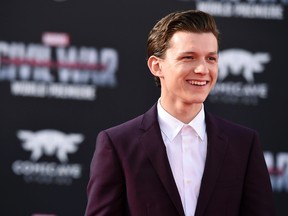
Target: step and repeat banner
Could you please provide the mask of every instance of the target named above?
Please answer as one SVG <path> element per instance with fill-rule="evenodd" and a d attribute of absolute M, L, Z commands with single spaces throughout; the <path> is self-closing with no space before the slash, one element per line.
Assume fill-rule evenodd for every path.
<path fill-rule="evenodd" d="M 273 187 L 278 216 L 288 216 L 288 145 L 287 136 L 288 106 L 287 85 L 288 75 L 287 62 L 288 40 L 288 0 L 151 0 L 139 1 L 47 0 L 3 0 L 0 4 L 0 136 L 1 200 L 0 215 L 35 216 L 80 216 L 84 214 L 86 203 L 86 187 L 89 176 L 89 165 L 94 151 L 96 136 L 100 130 L 123 122 L 147 110 L 158 99 L 160 91 L 156 86 L 146 64 L 146 44 L 147 34 L 157 20 L 172 11 L 186 9 L 200 9 L 213 14 L 223 35 L 220 47 L 219 78 L 217 83 L 206 102 L 206 107 L 211 111 L 226 118 L 259 130 Z"/>

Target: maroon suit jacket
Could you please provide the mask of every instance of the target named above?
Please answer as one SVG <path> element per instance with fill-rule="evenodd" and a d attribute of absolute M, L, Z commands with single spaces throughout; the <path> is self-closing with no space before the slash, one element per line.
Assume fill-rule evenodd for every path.
<path fill-rule="evenodd" d="M 100 132 L 97 139 L 95 152 L 91 162 L 90 179 L 87 187 L 88 199 L 85 216 L 184 216 L 184 212 L 179 194 L 170 167 L 157 118 L 157 109 L 156 103 L 148 112 L 125 123 Z M 196 209 L 195 216 L 275 216 L 273 195 L 268 172 L 257 133 L 250 129 L 227 121 L 213 115 L 205 110 L 205 118 L 208 138 L 208 142 L 206 162 Z"/>

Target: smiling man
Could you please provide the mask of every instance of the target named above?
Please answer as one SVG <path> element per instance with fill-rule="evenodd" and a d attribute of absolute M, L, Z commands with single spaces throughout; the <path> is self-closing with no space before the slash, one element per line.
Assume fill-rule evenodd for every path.
<path fill-rule="evenodd" d="M 161 88 L 161 94 L 158 101 L 144 114 L 122 124 L 102 131 L 98 134 L 94 156 L 91 162 L 90 179 L 87 188 L 88 201 L 85 216 L 208 216 L 275 216 L 273 195 L 269 176 L 258 135 L 255 130 L 222 119 L 207 111 L 203 104 L 217 80 L 218 67 L 219 32 L 214 19 L 207 13 L 195 10 L 172 12 L 157 22 L 148 35 L 147 52 L 148 56 L 147 64 L 156 81 L 156 85 Z"/>

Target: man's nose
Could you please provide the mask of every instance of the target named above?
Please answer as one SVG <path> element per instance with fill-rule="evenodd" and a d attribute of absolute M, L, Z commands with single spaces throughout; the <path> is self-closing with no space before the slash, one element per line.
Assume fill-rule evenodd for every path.
<path fill-rule="evenodd" d="M 199 61 L 195 67 L 194 70 L 195 73 L 208 73 L 209 71 L 208 67 L 206 62 L 202 60 L 203 61 Z"/>

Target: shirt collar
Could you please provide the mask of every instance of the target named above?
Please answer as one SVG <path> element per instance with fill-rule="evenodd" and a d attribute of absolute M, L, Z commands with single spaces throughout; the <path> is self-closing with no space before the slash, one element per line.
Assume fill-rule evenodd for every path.
<path fill-rule="evenodd" d="M 180 131 L 185 124 L 186 126 L 186 124 L 177 119 L 170 114 L 161 106 L 160 101 L 160 97 L 158 100 L 157 107 L 158 117 L 159 123 L 161 130 L 167 137 L 170 141 L 172 141 Z M 204 138 L 206 130 L 205 118 L 204 107 L 204 103 L 200 111 L 191 122 L 188 123 L 196 132 L 202 141 Z"/>

